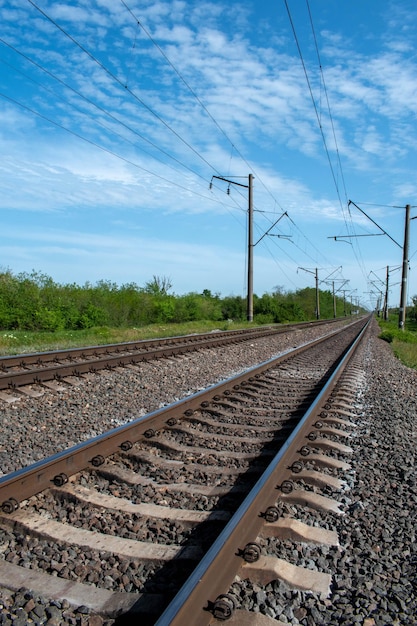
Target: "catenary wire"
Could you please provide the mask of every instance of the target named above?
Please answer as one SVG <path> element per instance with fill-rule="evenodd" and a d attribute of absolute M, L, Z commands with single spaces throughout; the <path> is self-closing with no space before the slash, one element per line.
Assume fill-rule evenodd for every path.
<path fill-rule="evenodd" d="M 300 59 L 308 88 L 319 128 L 332 177 L 341 208 L 344 219 L 348 232 L 351 232 L 347 222 L 343 208 L 343 204 L 341 200 L 339 187 L 331 159 L 318 109 L 307 70 L 291 13 L 287 0 L 284 0 L 289 20 Z M 363 276 L 366 277 L 367 273 L 360 254 L 356 252 L 355 247 L 353 247 L 354 252 Z M 318 57 L 319 66 L 321 69 L 322 80 L 324 81 L 324 77 L 319 53 L 317 43 L 316 45 L 316 50 Z M 315 41 L 316 41 L 311 13 L 309 9 L 310 21 Z M 332 118 L 329 104 L 329 113 L 332 120 Z M 306 0 L 308 8 L 309 10 L 308 0 Z M 352 220 L 350 220 L 351 225 L 353 226 Z M 342 177 L 343 183 L 344 185 L 344 177 Z M 349 214 L 350 216 L 350 211 L 348 206 Z"/>
<path fill-rule="evenodd" d="M 158 146 L 139 132 L 87 97 L 54 74 L 0 37 L 0 42 L 7 47 L 53 79 L 71 91 L 86 102 L 100 111 L 112 120 L 126 129 L 189 171 L 189 172 L 198 177 L 207 185 L 206 179 L 200 174 Z M 58 95 L 49 88 L 34 79 L 1 58 L 0 61 L 5 64 L 24 77 L 61 100 L 83 115 L 87 117 L 86 112 L 77 107 L 72 103 Z M 143 152 L 163 165 L 172 168 L 172 166 L 163 161 L 139 146 L 134 142 L 116 132 L 114 129 L 110 129 L 99 121 L 95 120 L 96 124 L 109 131 Z M 171 183 L 179 187 L 185 189 L 189 192 L 203 198 L 212 200 L 221 205 L 233 215 L 230 211 L 231 207 L 220 200 L 214 198 L 212 193 L 210 198 L 195 191 L 194 188 L 186 188 L 176 183 Z M 148 173 L 160 178 L 169 183 L 173 182 L 134 163 L 130 160 L 124 160 Z M 44 119 L 68 132 L 72 131 L 47 117 L 43 116 Z M 38 113 L 27 106 L 27 110 L 38 116 L 43 117 Z M 73 133 L 79 138 L 89 141 L 79 133 Z M 90 143 L 101 149 L 104 149 L 100 146 L 92 141 Z M 236 208 L 243 210 L 237 203 L 233 200 Z M 14 102 L 24 108 L 23 104 L 16 101 Z M 121 158 L 119 154 L 113 153 L 117 158 Z"/>
<path fill-rule="evenodd" d="M 143 140 L 186 169 L 194 175 L 202 179 L 206 184 L 206 179 L 200 174 L 165 151 L 137 131 L 102 107 L 88 98 L 46 69 L 0 38 L 0 42 L 4 44 L 38 68 L 46 73 L 52 78 L 70 90 L 85 101 L 96 108 L 118 124 L 122 125 L 125 129 L 136 135 Z M 3 59 L 0 59 L 0 62 L 8 66 L 16 72 L 63 102 L 86 117 L 92 118 L 86 112 L 73 104 L 68 102 L 68 100 L 60 96 L 54 91 L 12 65 Z M 115 135 L 159 162 L 165 166 L 172 167 L 168 164 L 127 138 L 99 121 L 95 120 L 95 123 L 103 128 L 107 131 Z"/>
<path fill-rule="evenodd" d="M 160 179 L 165 182 L 188 192 L 191 190 L 179 184 L 169 180 L 141 166 L 127 158 L 103 146 L 90 139 L 83 136 L 75 131 L 66 127 L 62 124 L 50 118 L 7 95 L 1 92 L 0 93 L 0 97 L 1 97 L 49 123 L 93 146 L 112 156 L 117 158 L 130 165 Z M 208 197 L 194 192 L 201 197 L 208 199 Z"/>
<path fill-rule="evenodd" d="M 145 34 L 163 57 L 178 77 L 183 83 L 206 113 L 221 133 L 230 144 L 232 148 L 253 173 L 256 180 L 258 180 L 274 201 L 279 208 L 284 211 L 280 204 L 255 170 L 243 155 L 234 142 L 230 138 L 199 97 L 195 91 L 181 73 L 172 62 L 157 42 L 152 36 L 141 20 L 137 16 L 124 0 L 119 0 L 135 21 L 141 28 Z M 309 241 L 307 237 L 300 230 L 299 232 Z"/>
<path fill-rule="evenodd" d="M 203 155 L 202 155 L 176 131 L 155 111 L 140 98 L 109 69 L 62 27 L 32 0 L 26 0 L 51 23 L 57 28 L 79 48 L 113 80 L 135 99 L 139 103 L 172 133 L 187 147 L 213 171 L 217 171 L 215 167 L 208 162 Z"/>
<path fill-rule="evenodd" d="M 87 54 L 93 60 L 97 63 L 98 63 L 101 68 L 105 71 L 122 86 L 122 82 L 99 61 L 73 38 L 63 29 L 58 25 L 50 17 L 46 15 L 46 13 L 39 8 L 32 0 L 28 0 L 32 6 L 42 13 L 44 16 L 56 26 L 68 37 Z M 147 106 L 142 100 L 137 98 L 137 97 L 134 93 L 129 90 L 128 90 L 130 94 L 134 97 L 154 115 L 155 115 L 160 122 L 161 122 L 175 134 L 189 147 L 201 158 L 209 165 L 207 161 L 193 148 L 174 131 L 162 118 L 148 107 Z M 303 237 L 304 237 L 308 240 L 302 232 L 300 231 Z M 128 158 L 123 160 L 129 162 Z M 117 155 L 115 155 L 119 158 L 124 158 Z M 77 133 L 72 133 L 78 136 L 79 136 Z M 163 179 L 163 177 L 159 177 L 166 181 L 167 179 Z M 179 185 L 174 183 L 177 186 L 183 187 Z M 234 149 L 237 147 L 233 145 Z M 81 137 L 81 135 L 80 138 L 85 139 L 85 138 Z M 94 144 L 95 146 L 94 142 L 89 142 Z M 171 183 L 171 181 L 167 181 L 167 182 Z M 47 118 L 43 117 L 45 118 L 43 119 L 49 119 Z M 102 149 L 99 145 L 98 147 Z M 259 179 L 261 183 L 263 182 Z M 153 174 L 152 172 L 149 173 Z M 216 168 L 211 168 L 214 169 Z"/>
<path fill-rule="evenodd" d="M 173 129 L 167 122 L 132 91 L 112 72 L 91 53 L 44 11 L 32 0 L 26 0 L 42 15 L 80 49 L 109 76 L 126 91 L 147 110 L 160 122 L 167 128 L 183 143 L 207 165 L 208 165 L 211 170 L 219 173 L 217 169 L 213 166 L 194 148 Z M 234 202 L 240 209 L 240 207 L 234 198 Z"/>
<path fill-rule="evenodd" d="M 335 143 L 336 156 L 339 167 L 340 174 L 343 185 L 345 200 L 347 206 L 349 217 L 349 225 L 348 223 L 338 189 L 337 189 L 340 206 L 348 233 L 352 233 L 356 237 L 356 233 L 350 210 L 350 206 L 348 202 L 348 195 L 346 189 L 345 179 L 342 166 L 337 138 L 330 105 L 329 97 L 322 64 L 316 35 L 312 15 L 310 8 L 309 0 L 306 1 L 315 47 L 317 57 L 327 105 L 327 108 L 332 130 L 334 145 Z M 366 272 L 365 266 L 359 244 L 357 247 L 353 246 L 353 250 L 363 274 Z"/>

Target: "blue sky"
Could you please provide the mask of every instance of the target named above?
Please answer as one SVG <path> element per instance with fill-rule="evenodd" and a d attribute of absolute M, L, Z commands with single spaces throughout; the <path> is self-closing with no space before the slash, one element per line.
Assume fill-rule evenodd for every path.
<path fill-rule="evenodd" d="M 360 3 L 349 0 L 245 0 L 241 1 L 163 0 L 0 0 L 2 27 L 0 43 L 0 172 L 0 268 L 14 273 L 39 271 L 62 283 L 110 282 L 143 286 L 154 276 L 170 278 L 174 294 L 207 290 L 224 295 L 246 295 L 248 202 L 247 187 L 224 183 L 213 175 L 247 185 L 250 172 L 254 177 L 254 292 L 260 295 L 278 288 L 291 291 L 313 285 L 316 267 L 321 289 L 343 289 L 369 307 L 375 305 L 389 266 L 391 305 L 398 305 L 406 204 L 417 205 L 416 159 L 417 67 L 416 49 L 417 7 L 414 1 L 369 0 Z M 417 245 L 416 222 L 410 221 L 409 297 L 417 293 L 415 274 Z"/>

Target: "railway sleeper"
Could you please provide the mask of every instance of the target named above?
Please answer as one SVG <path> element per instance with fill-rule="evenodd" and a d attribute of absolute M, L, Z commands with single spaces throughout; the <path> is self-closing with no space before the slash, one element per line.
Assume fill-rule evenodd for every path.
<path fill-rule="evenodd" d="M 277 438 L 278 434 L 285 430 L 292 430 L 287 427 L 274 431 L 273 428 L 266 428 L 259 432 L 264 434 L 264 436 L 252 437 L 242 436 L 236 435 L 236 442 L 239 444 L 243 443 L 250 444 L 257 444 L 257 445 L 268 442 Z M 185 424 L 181 425 L 177 425 L 171 429 L 171 432 L 182 434 L 191 435 L 195 438 L 207 438 L 207 433 L 208 432 L 196 429 L 194 424 Z M 230 442 L 230 434 L 224 434 L 215 432 L 211 432 L 212 437 L 216 440 Z M 230 429 L 237 431 L 247 430 L 251 431 L 253 430 L 251 426 L 244 425 L 244 426 L 233 425 Z M 212 425 L 219 427 L 218 422 Z M 198 423 L 205 423 L 202 421 L 198 420 Z"/>
<path fill-rule="evenodd" d="M 146 461 L 161 468 L 166 467 L 164 468 L 182 467 L 185 462 L 175 459 L 166 459 L 156 456 L 145 450 L 136 451 L 138 452 L 131 451 L 127 454 L 122 455 L 127 459 L 136 462 Z M 187 468 L 191 471 L 201 472 L 209 474 L 223 474 L 240 476 L 242 473 L 242 468 L 205 465 L 191 461 L 187 463 Z M 249 466 L 245 468 L 245 474 L 252 473 L 259 474 L 259 467 Z"/>
<path fill-rule="evenodd" d="M 288 494 L 281 493 L 279 499 L 288 504 L 296 504 L 323 511 L 331 512 L 337 514 L 342 515 L 345 513 L 341 509 L 342 504 L 339 502 L 329 497 L 320 495 L 320 494 L 302 489 L 294 489 Z"/>
<path fill-rule="evenodd" d="M 15 592 L 23 588 L 29 589 L 38 594 L 42 595 L 48 589 L 48 598 L 62 602 L 64 600 L 74 607 L 85 606 L 96 613 L 113 619 L 126 612 L 140 612 L 140 600 L 143 596 L 142 594 L 111 591 L 88 584 L 76 582 L 50 575 L 42 571 L 24 568 L 0 559 L 0 577 L 1 585 Z M 157 613 L 162 599 L 159 594 L 147 594 L 146 598 L 147 606 L 147 612 Z"/>
<path fill-rule="evenodd" d="M 207 426 L 219 428 L 232 431 L 241 430 L 243 428 L 247 431 L 263 434 L 262 433 L 275 435 L 275 433 L 280 431 L 291 431 L 294 427 L 293 423 L 289 423 L 289 420 L 283 423 L 279 431 L 273 423 L 268 426 L 264 426 L 248 424 L 242 425 L 238 423 L 218 422 L 220 421 L 198 415 L 186 420 L 193 424 L 201 424 Z M 259 421 L 265 422 L 269 418 L 266 416 Z M 270 417 L 271 421 L 275 418 Z M 293 422 L 297 420 L 290 421 Z"/>
<path fill-rule="evenodd" d="M 236 485 L 232 487 L 224 486 L 210 486 L 197 484 L 181 483 L 160 483 L 149 477 L 145 477 L 140 475 L 135 472 L 121 468 L 115 465 L 113 466 L 109 464 L 104 467 L 99 467 L 98 474 L 111 481 L 119 481 L 127 484 L 134 485 L 152 486 L 157 491 L 169 491 L 203 495 L 208 497 L 213 496 L 219 496 L 236 493 L 247 493 L 247 487 L 242 485 Z M 163 465 L 161 462 L 160 467 Z"/>
<path fill-rule="evenodd" d="M 339 542 L 338 535 L 336 531 L 308 525 L 294 518 L 281 517 L 275 522 L 270 523 L 266 522 L 261 529 L 260 535 L 262 538 L 273 537 L 284 540 L 288 539 L 297 542 L 315 543 L 320 545 L 324 545 L 339 547 Z"/>
<path fill-rule="evenodd" d="M 38 537 L 82 548 L 86 548 L 100 552 L 112 553 L 124 558 L 163 562 L 168 562 L 174 559 L 179 559 L 189 561 L 198 561 L 204 554 L 203 548 L 196 546 L 169 545 L 139 541 L 127 539 L 74 527 L 46 518 L 41 515 L 19 510 L 12 514 L 7 516 L 0 514 L 0 519 L 3 525 L 11 529 L 31 533 Z"/>
<path fill-rule="evenodd" d="M 351 464 L 336 458 L 323 454 L 318 454 L 313 452 L 309 452 L 307 456 L 303 455 L 299 457 L 299 460 L 311 464 L 315 466 L 339 470 L 346 471 L 351 469 Z"/>
<path fill-rule="evenodd" d="M 232 450 L 218 450 L 214 448 L 182 445 L 166 437 L 161 433 L 160 437 L 153 443 L 158 447 L 167 450 L 188 455 L 192 454 L 195 455 L 207 456 L 208 452 L 214 455 L 220 455 L 223 459 L 242 460 L 247 460 L 247 461 L 261 457 L 267 456 L 271 457 L 277 452 L 273 450 L 265 450 L 248 453 L 237 452 Z"/>
<path fill-rule="evenodd" d="M 119 497 L 103 494 L 91 489 L 86 488 L 81 485 L 73 484 L 51 489 L 51 493 L 55 493 L 61 496 L 71 496 L 82 502 L 107 509 L 160 519 L 162 518 L 180 522 L 184 524 L 197 524 L 206 521 L 219 521 L 226 522 L 230 517 L 230 513 L 223 511 L 209 511 L 211 512 L 179 509 L 148 503 L 144 503 L 134 504 L 127 500 Z"/>
<path fill-rule="evenodd" d="M 266 585 L 275 580 L 280 580 L 297 589 L 318 593 L 323 600 L 330 595 L 330 588 L 332 580 L 331 574 L 320 572 L 292 564 L 285 560 L 272 556 L 267 556 L 261 555 L 259 559 L 253 563 L 244 563 L 239 571 L 239 576 L 243 579 L 249 579 L 252 583 L 256 583 L 262 585 Z"/>

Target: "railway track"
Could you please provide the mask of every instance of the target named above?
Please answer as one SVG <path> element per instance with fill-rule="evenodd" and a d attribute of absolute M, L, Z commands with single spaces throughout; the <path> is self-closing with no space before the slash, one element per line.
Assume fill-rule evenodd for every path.
<path fill-rule="evenodd" d="M 218 331 L 209 333 L 121 343 L 19 355 L 0 357 L 0 391 L 20 389 L 34 385 L 42 384 L 54 388 L 54 385 L 66 379 L 98 372 L 105 369 L 110 370 L 160 358 L 171 357 L 202 349 L 214 348 L 275 335 L 293 330 L 299 330 L 315 326 L 341 321 L 336 319 L 316 322 L 306 322 L 295 324 L 286 324 L 228 331 Z"/>
<path fill-rule="evenodd" d="M 367 322 L 363 320 L 319 340 L 300 347 L 208 389 L 0 479 L 2 554 L 0 560 L 0 586 L 34 589 L 56 603 L 64 601 L 87 609 L 119 623 L 202 625 L 226 619 L 235 624 L 256 623 L 254 614 L 247 616 L 240 608 L 230 590 L 237 578 L 247 578 L 261 585 L 277 577 L 300 589 L 308 589 L 324 597 L 330 592 L 331 573 L 299 568 L 268 553 L 266 537 L 289 537 L 337 546 L 336 533 L 307 526 L 302 521 L 282 515 L 281 504 L 323 509 L 337 516 L 342 509 L 335 495 L 344 489 L 343 472 L 348 471 L 349 437 L 354 427 L 351 403 L 356 391 L 355 372 L 349 373 L 348 363 Z"/>

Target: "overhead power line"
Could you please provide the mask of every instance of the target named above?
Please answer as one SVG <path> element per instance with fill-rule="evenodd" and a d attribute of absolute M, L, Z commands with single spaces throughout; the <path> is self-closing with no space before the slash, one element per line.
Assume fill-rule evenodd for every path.
<path fill-rule="evenodd" d="M 95 63 L 120 87 L 140 104 L 179 140 L 209 167 L 211 171 L 218 172 L 218 169 L 211 165 L 199 151 L 187 141 L 167 122 L 130 89 L 126 82 L 118 78 L 112 71 L 84 46 L 80 43 L 32 0 L 28 0 L 29 4 L 36 10 Z M 119 153 L 103 146 L 93 140 L 83 136 L 78 132 L 72 130 L 66 125 L 51 119 L 48 115 L 44 115 L 10 97 L 5 94 L 0 94 L 5 98 L 24 109 L 80 139 L 135 167 L 172 185 L 202 197 L 207 197 L 192 190 L 140 166 L 132 160 L 123 156 Z M 204 177 L 139 133 L 133 128 L 104 108 L 85 97 L 79 92 L 70 87 L 66 82 L 60 81 L 64 86 L 93 106 L 97 108 L 114 122 L 121 125 L 170 159 L 174 160 L 178 165 L 185 168 L 193 174 L 205 180 Z M 195 92 L 171 62 L 166 55 L 144 28 L 138 19 L 137 22 L 163 55 L 165 59 L 183 82 L 218 129 L 251 170 L 254 170 L 212 115 Z M 322 252 L 316 247 L 292 220 L 293 224 L 308 244 L 314 248 L 322 257 Z M 257 179 L 278 205 L 277 201 L 264 184 L 261 177 L 257 174 Z M 48 73 L 55 81 L 60 79 L 37 63 L 38 68 Z M 120 1 L 136 20 L 136 18 L 124 0 Z M 125 138 L 123 139 L 135 146 L 137 145 Z M 70 102 L 68 106 L 75 106 Z M 113 133 L 117 135 L 116 131 L 112 129 Z"/>
<path fill-rule="evenodd" d="M 71 35 L 43 10 L 32 0 L 26 0 L 51 23 L 57 28 L 95 63 L 114 81 L 126 91 L 152 115 L 172 133 L 212 170 L 217 171 L 205 158 L 188 142 L 176 131 L 155 111 L 138 96 L 120 79 L 88 50 Z"/>
<path fill-rule="evenodd" d="M 266 186 L 262 179 L 256 171 L 252 164 L 250 164 L 233 141 L 230 138 L 226 132 L 212 114 L 195 91 L 177 68 L 172 62 L 162 48 L 152 36 L 149 31 L 124 0 L 120 0 L 122 4 L 127 10 L 143 31 L 162 56 L 199 104 L 210 119 L 214 124 L 236 153 L 247 166 L 250 171 L 253 171 L 256 178 L 272 198 L 277 202 L 270 190 Z"/>
<path fill-rule="evenodd" d="M 346 216 L 335 172 L 330 155 L 321 119 L 314 95 L 301 48 L 288 4 L 287 0 L 284 0 L 296 45 L 300 58 L 306 81 L 320 131 L 331 174 L 335 187 L 346 228 L 349 233 L 354 231 L 353 221 L 349 209 L 349 205 L 346 206 L 349 214 L 349 220 Z M 337 159 L 345 195 L 345 201 L 347 202 L 347 194 L 336 134 L 325 79 L 313 22 L 312 14 L 310 9 L 309 0 L 305 0 L 307 8 L 317 56 L 320 74 L 326 98 L 327 108 L 332 131 Z M 360 248 L 356 251 L 355 247 L 352 247 L 359 266 L 364 277 L 366 277 L 366 271 L 362 257 L 360 252 Z"/>
<path fill-rule="evenodd" d="M 187 170 L 194 175 L 202 179 L 206 184 L 206 178 L 156 144 L 124 121 L 103 107 L 86 96 L 49 70 L 0 37 L 0 42 L 11 50 L 51 78 L 69 90 L 88 104 L 92 106 L 118 125 L 121 126 L 154 148 L 159 152 L 175 162 L 183 168 Z M 85 116 L 92 118 L 86 112 L 77 107 L 66 99 L 58 95 L 53 91 L 11 65 L 3 60 L 0 60 L 32 82 L 64 101 L 70 107 L 78 111 Z M 100 122 L 95 119 L 95 123 L 110 132 L 120 137 L 125 141 L 138 148 L 162 164 L 167 166 L 167 164 L 142 148 L 139 148 L 138 144 L 131 141 L 126 137 L 119 134 L 113 129 L 105 126 Z"/>
<path fill-rule="evenodd" d="M 244 156 L 239 149 L 209 110 L 193 88 L 174 64 L 165 52 L 154 38 L 134 11 L 130 8 L 125 0 L 120 0 L 121 4 L 123 5 L 151 42 L 159 52 L 168 64 L 199 104 L 210 119 L 237 154 L 248 167 L 249 171 L 253 171 L 254 176 L 274 201 L 279 208 L 284 211 L 280 204 L 269 189 L 265 184 L 262 178 L 253 166 Z M 314 247 L 305 234 L 299 229 L 300 234 L 306 239 L 310 245 Z M 253 201 L 256 209 L 256 200 Z M 272 224 L 272 219 L 269 218 Z"/>
<path fill-rule="evenodd" d="M 0 97 L 1 97 L 29 112 L 32 114 L 65 131 L 79 139 L 128 164 L 149 174 L 158 178 L 169 184 L 189 192 L 189 189 L 173 181 L 171 181 L 141 166 L 129 159 L 105 147 L 100 145 L 96 142 L 66 127 L 62 124 L 50 118 L 7 95 L 1 92 L 0 93 Z M 208 199 L 208 197 L 195 193 L 201 197 Z"/>
<path fill-rule="evenodd" d="M 308 74 L 299 42 L 298 38 L 292 18 L 290 10 L 288 6 L 287 0 L 284 0 L 296 45 L 300 58 L 305 77 L 318 124 L 328 161 L 334 183 L 338 195 L 339 197 L 339 190 L 335 174 L 331 160 L 327 143 L 317 106 Z"/>

